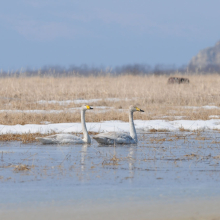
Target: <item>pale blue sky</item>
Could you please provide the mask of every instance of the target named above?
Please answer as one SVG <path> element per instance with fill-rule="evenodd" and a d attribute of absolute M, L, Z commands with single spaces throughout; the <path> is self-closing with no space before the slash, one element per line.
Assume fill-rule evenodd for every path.
<path fill-rule="evenodd" d="M 196 55 L 199 50 L 214 45 L 220 38 L 220 0 L 214 0 L 97 0 L 83 0 L 79 1 L 69 0 L 9 0 L 0 2 L 0 69 L 9 70 L 29 67 L 34 68 L 38 68 L 47 65 L 59 65 L 63 66 L 87 64 L 97 66 L 112 66 L 139 63 L 143 63 L 153 65 L 158 64 L 174 64 L 178 65 L 187 64 L 192 56 Z"/>

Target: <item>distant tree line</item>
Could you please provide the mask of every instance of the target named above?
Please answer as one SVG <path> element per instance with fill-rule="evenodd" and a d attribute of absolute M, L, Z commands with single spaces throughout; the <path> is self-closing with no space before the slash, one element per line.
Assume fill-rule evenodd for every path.
<path fill-rule="evenodd" d="M 100 67 L 95 67 L 84 64 L 84 65 L 77 66 L 73 65 L 68 68 L 63 67 L 59 66 L 45 66 L 40 69 L 33 69 L 27 68 L 26 70 L 8 71 L 1 71 L 0 74 L 1 77 L 16 76 L 22 76 L 26 77 L 37 76 L 52 76 L 56 77 L 71 76 L 89 76 L 93 75 L 94 76 L 105 75 L 110 74 L 114 76 L 121 75 L 129 74 L 134 75 L 170 75 L 180 73 L 180 74 L 201 73 L 205 74 L 208 73 L 220 73 L 220 65 L 211 65 L 201 68 L 193 66 L 183 66 L 178 68 L 174 65 L 166 65 L 158 64 L 153 67 L 149 65 L 145 64 L 134 64 L 119 66 L 112 68 L 107 68 L 102 66 Z"/>
<path fill-rule="evenodd" d="M 188 66 L 188 70 L 191 72 L 198 73 L 202 73 L 206 74 L 211 73 L 220 73 L 220 64 L 209 64 L 202 67 L 190 64 Z"/>

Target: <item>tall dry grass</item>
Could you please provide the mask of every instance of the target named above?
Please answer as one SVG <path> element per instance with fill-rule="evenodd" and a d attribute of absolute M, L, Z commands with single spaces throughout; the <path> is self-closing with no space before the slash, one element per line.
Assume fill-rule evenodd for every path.
<path fill-rule="evenodd" d="M 55 100 L 59 101 L 81 99 L 102 99 L 98 102 L 88 103 L 95 107 L 102 106 L 114 107 L 113 109 L 105 112 L 94 111 L 87 114 L 87 121 L 120 120 L 128 121 L 128 119 L 126 111 L 118 111 L 118 109 L 126 109 L 132 104 L 137 105 L 147 112 L 143 114 L 135 114 L 135 119 L 159 119 L 164 116 L 171 120 L 178 116 L 185 116 L 185 119 L 209 119 L 209 115 L 220 115 L 220 109 L 208 109 L 200 108 L 196 109 L 184 108 L 188 106 L 202 106 L 209 105 L 220 106 L 220 75 L 197 75 L 187 76 L 190 80 L 190 84 L 171 85 L 167 84 L 168 76 L 135 76 L 128 75 L 115 77 L 110 76 L 86 77 L 66 77 L 62 78 L 44 77 L 36 77 L 0 78 L 0 110 L 31 110 L 35 109 L 42 110 L 63 110 L 64 112 L 57 114 L 53 113 L 49 114 L 45 113 L 39 114 L 34 113 L 4 112 L 0 112 L 0 124 L 16 124 L 39 123 L 43 121 L 48 121 L 52 123 L 69 122 L 81 121 L 79 111 L 72 113 L 66 111 L 67 109 L 81 106 L 82 104 L 69 103 L 68 105 L 61 105 L 57 103 L 47 103 L 41 104 L 37 101 L 44 100 L 48 101 Z M 118 101 L 108 101 L 107 98 L 116 98 L 121 99 Z"/>

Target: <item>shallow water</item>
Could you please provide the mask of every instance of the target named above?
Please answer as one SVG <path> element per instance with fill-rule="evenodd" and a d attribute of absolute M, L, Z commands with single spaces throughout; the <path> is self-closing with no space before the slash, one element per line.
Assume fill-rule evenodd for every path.
<path fill-rule="evenodd" d="M 115 204 L 128 204 L 129 208 L 132 204 L 161 204 L 184 202 L 186 203 L 194 200 L 201 201 L 220 201 L 220 189 L 219 185 L 220 177 L 220 133 L 212 131 L 208 132 L 142 133 L 139 131 L 139 141 L 138 145 L 123 146 L 100 146 L 93 140 L 92 145 L 41 145 L 37 143 L 29 144 L 23 144 L 16 142 L 0 143 L 0 194 L 1 192 L 0 200 L 1 210 L 10 210 L 24 207 L 37 208 L 56 206 L 70 206 L 84 207 L 87 203 L 87 207 L 96 204 L 106 204 L 107 206 Z M 28 170 L 24 171 L 17 171 L 15 165 L 24 164 L 28 166 Z"/>

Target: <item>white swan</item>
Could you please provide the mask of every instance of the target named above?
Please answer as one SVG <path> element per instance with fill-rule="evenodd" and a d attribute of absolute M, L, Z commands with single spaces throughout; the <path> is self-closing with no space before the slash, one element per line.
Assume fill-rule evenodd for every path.
<path fill-rule="evenodd" d="M 133 112 L 137 111 L 141 112 L 145 112 L 139 108 L 132 106 L 130 106 L 129 111 L 129 117 L 130 131 L 130 135 L 126 133 L 119 133 L 113 132 L 101 133 L 93 137 L 98 143 L 103 144 L 136 144 L 138 141 L 136 132 L 133 120 Z"/>
<path fill-rule="evenodd" d="M 83 138 L 81 140 L 81 138 L 74 135 L 68 134 L 58 134 L 52 135 L 45 137 L 37 137 L 36 139 L 40 141 L 43 144 L 65 144 L 69 143 L 74 144 L 82 144 L 86 143 L 90 144 L 91 143 L 91 139 L 89 135 L 86 127 L 85 118 L 85 111 L 93 108 L 87 105 L 83 106 L 82 105 L 81 112 L 81 121 L 83 134 Z"/>

